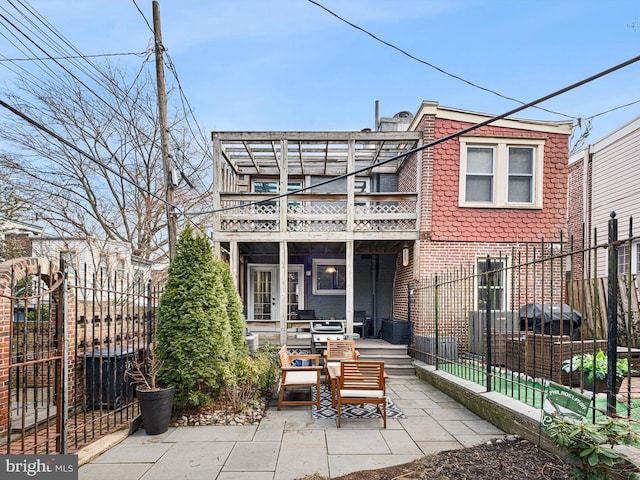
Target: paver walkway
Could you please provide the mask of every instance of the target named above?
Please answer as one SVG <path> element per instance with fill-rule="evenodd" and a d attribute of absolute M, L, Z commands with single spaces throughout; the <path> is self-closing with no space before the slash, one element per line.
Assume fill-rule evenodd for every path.
<path fill-rule="evenodd" d="M 387 393 L 406 415 L 407 419 L 388 419 L 387 429 L 383 429 L 381 419 L 342 419 L 342 428 L 338 429 L 336 420 L 313 420 L 310 407 L 290 407 L 277 411 L 275 403 L 270 404 L 265 416 L 258 426 L 207 426 L 171 428 L 164 434 L 149 437 L 141 429 L 79 469 L 80 480 L 166 480 L 185 479 L 230 480 L 292 480 L 316 473 L 333 478 L 353 471 L 378 468 L 405 463 L 427 454 L 470 446 L 504 435 L 502 431 L 471 412 L 429 384 L 417 378 L 396 377 L 388 380 Z"/>

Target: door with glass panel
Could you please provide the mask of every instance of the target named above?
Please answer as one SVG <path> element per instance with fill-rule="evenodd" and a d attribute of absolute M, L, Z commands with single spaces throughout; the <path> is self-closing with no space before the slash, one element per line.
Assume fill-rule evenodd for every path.
<path fill-rule="evenodd" d="M 264 321 L 277 320 L 280 311 L 279 298 L 279 267 L 275 265 L 262 265 L 254 264 L 249 266 L 249 286 L 248 319 L 258 321 Z M 304 265 L 289 265 L 288 270 L 286 315 L 290 319 L 294 319 L 298 309 L 304 308 Z"/>
<path fill-rule="evenodd" d="M 278 284 L 278 265 L 262 265 L 254 264 L 249 266 L 249 279 L 248 292 L 249 296 L 248 309 L 248 319 L 256 321 L 270 321 L 278 319 L 279 309 L 278 301 L 279 297 Z"/>

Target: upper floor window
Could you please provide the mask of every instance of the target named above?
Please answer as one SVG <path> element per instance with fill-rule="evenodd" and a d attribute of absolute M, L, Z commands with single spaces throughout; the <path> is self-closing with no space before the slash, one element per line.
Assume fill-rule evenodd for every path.
<path fill-rule="evenodd" d="M 544 140 L 528 139 L 501 139 L 481 137 L 462 137 L 460 141 L 461 147 L 461 156 L 459 205 L 463 207 L 504 208 L 542 208 L 542 176 Z"/>
<path fill-rule="evenodd" d="M 279 194 L 279 182 L 275 180 L 252 180 L 252 189 L 254 193 L 262 193 L 271 194 L 275 196 Z M 289 180 L 287 190 L 288 193 L 301 189 L 304 183 L 300 180 Z M 265 201 L 260 203 L 260 205 L 267 206 L 275 206 L 278 201 Z M 294 206 L 298 206 L 301 202 L 290 200 L 288 202 L 289 207 Z"/>

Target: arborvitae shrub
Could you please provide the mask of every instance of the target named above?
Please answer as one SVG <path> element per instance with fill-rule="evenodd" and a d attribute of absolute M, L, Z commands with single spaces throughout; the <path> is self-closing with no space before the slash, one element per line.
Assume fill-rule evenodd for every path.
<path fill-rule="evenodd" d="M 174 407 L 177 412 L 211 403 L 222 387 L 222 372 L 235 357 L 231 336 L 231 329 L 227 311 L 227 294 L 220 269 L 216 266 L 209 241 L 205 236 L 187 226 L 178 239 L 176 256 L 168 270 L 168 279 L 159 304 L 156 352 L 162 362 L 157 381 L 165 385 L 176 385 Z"/>

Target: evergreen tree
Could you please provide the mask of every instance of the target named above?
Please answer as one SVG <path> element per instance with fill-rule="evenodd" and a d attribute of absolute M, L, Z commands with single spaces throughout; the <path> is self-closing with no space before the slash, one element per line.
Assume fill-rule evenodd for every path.
<path fill-rule="evenodd" d="M 168 279 L 159 304 L 156 353 L 163 364 L 158 373 L 158 381 L 165 385 L 176 385 L 174 407 L 178 412 L 188 408 L 197 408 L 211 402 L 222 387 L 222 372 L 234 358 L 230 324 L 227 312 L 227 295 L 220 269 L 216 267 L 208 238 L 187 226 L 178 239 L 176 256 L 168 270 Z"/>
<path fill-rule="evenodd" d="M 230 325 L 232 342 L 234 347 L 236 358 L 240 359 L 248 355 L 248 349 L 246 341 L 246 323 L 243 311 L 243 306 L 241 298 L 233 281 L 228 264 L 219 258 L 216 262 L 221 271 L 223 281 L 227 296 L 227 312 Z"/>

